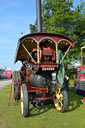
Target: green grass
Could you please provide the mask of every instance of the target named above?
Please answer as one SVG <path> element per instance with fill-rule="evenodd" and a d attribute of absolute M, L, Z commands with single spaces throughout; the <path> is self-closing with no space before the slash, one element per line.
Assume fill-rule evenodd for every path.
<path fill-rule="evenodd" d="M 12 99 L 11 100 L 10 106 L 8 106 L 8 98 L 10 89 L 10 85 L 9 85 L 4 88 L 0 90 L 0 128 L 84 128 L 85 126 L 85 105 L 83 104 L 81 104 L 80 100 L 83 98 L 75 94 L 73 88 L 70 87 L 69 90 L 68 94 L 69 98 L 69 105 L 66 111 L 67 112 L 62 113 L 58 112 L 52 105 L 48 105 L 48 106 L 33 108 L 31 105 L 30 112 L 30 117 L 26 118 L 24 118 L 21 114 L 20 102 L 14 104 L 16 105 L 14 107 Z"/>
<path fill-rule="evenodd" d="M 72 79 L 69 80 L 69 85 L 70 87 L 74 87 L 74 80 Z"/>
<path fill-rule="evenodd" d="M 0 81 L 11 80 L 13 79 L 11 78 L 3 78 L 5 79 L 0 79 Z"/>

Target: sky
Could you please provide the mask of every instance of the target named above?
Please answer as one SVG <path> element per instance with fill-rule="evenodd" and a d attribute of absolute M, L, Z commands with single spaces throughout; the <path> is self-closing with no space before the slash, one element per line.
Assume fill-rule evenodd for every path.
<path fill-rule="evenodd" d="M 16 62 L 18 63 L 14 64 L 15 55 L 18 41 L 19 38 L 26 34 L 29 34 L 30 32 L 29 28 L 29 24 L 34 24 L 36 19 L 36 0 L 0 0 L 0 69 L 4 69 L 5 67 L 8 68 L 12 68 L 13 72 L 15 70 L 19 70 L 21 66 L 21 62 Z M 80 0 L 73 0 L 74 4 L 75 7 L 78 4 L 80 4 Z M 25 33 L 22 36 L 21 32 Z"/>

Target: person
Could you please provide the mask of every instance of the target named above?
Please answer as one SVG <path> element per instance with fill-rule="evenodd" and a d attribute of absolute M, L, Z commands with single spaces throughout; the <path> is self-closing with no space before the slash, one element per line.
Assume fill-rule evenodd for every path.
<path fill-rule="evenodd" d="M 80 101 L 84 104 L 85 104 L 85 97 L 83 97 L 83 100 Z"/>
<path fill-rule="evenodd" d="M 65 86 L 68 91 L 69 78 L 66 74 L 65 76 Z"/>

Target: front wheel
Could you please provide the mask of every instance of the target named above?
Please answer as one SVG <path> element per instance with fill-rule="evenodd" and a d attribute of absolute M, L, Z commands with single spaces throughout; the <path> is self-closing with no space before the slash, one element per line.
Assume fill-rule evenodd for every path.
<path fill-rule="evenodd" d="M 22 84 L 21 89 L 21 110 L 22 114 L 24 117 L 28 117 L 29 115 L 29 98 L 26 84 Z"/>
<path fill-rule="evenodd" d="M 68 105 L 68 98 L 67 89 L 66 88 L 62 89 L 56 86 L 55 85 L 53 98 L 54 104 L 55 106 L 58 111 L 63 112 L 65 111 Z"/>

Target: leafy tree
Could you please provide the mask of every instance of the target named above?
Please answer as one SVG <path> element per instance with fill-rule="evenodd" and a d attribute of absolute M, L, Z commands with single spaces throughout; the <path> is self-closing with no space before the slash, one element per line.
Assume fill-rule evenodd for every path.
<path fill-rule="evenodd" d="M 74 49 L 71 50 L 69 54 L 69 57 L 70 55 L 73 59 L 73 61 L 77 60 L 76 61 L 80 60 L 80 48 L 85 45 L 85 2 L 82 2 L 81 0 L 81 4 L 76 7 L 74 11 L 73 19 L 72 23 L 73 21 L 73 31 L 71 35 L 71 37 L 74 41 L 75 42 L 75 46 Z"/>
<path fill-rule="evenodd" d="M 35 25 L 30 24 L 30 27 L 31 33 L 36 32 L 36 28 Z"/>
<path fill-rule="evenodd" d="M 30 27 L 31 33 L 36 32 L 37 32 L 36 26 L 31 24 L 30 23 Z"/>
<path fill-rule="evenodd" d="M 32 33 L 37 32 L 37 19 L 35 22 L 35 25 L 31 24 L 30 25 L 30 32 Z"/>
<path fill-rule="evenodd" d="M 70 35 L 71 31 L 71 23 L 73 15 L 73 11 L 71 10 L 72 6 L 73 8 L 72 1 L 69 2 L 69 0 L 65 1 L 67 0 L 43 0 L 42 8 L 43 20 L 43 31 L 45 31 L 49 32 L 58 33 L 66 35 Z"/>

